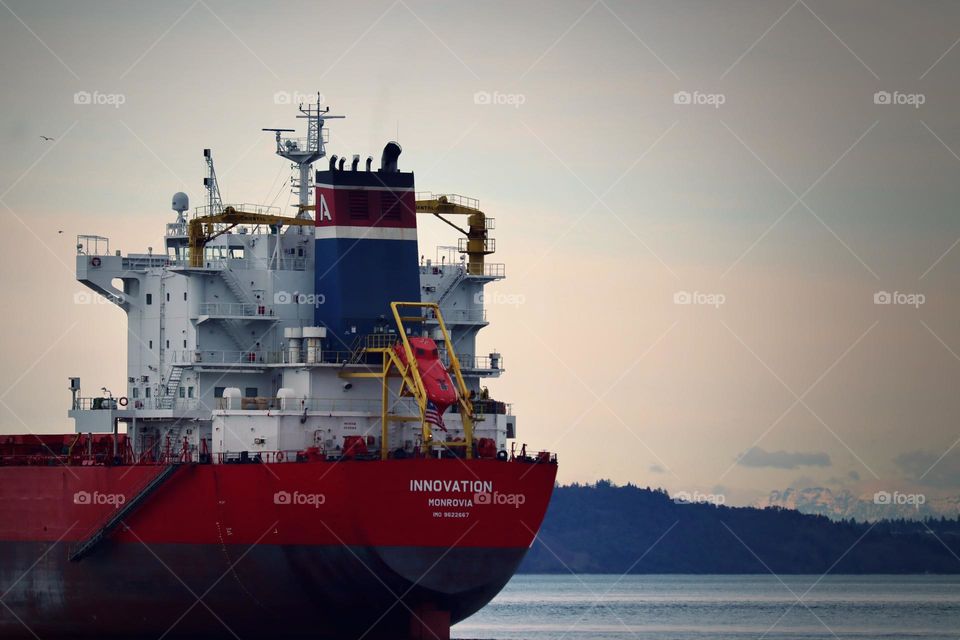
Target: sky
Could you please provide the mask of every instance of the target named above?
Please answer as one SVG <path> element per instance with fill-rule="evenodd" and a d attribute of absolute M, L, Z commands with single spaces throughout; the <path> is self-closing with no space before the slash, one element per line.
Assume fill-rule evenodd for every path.
<path fill-rule="evenodd" d="M 160 249 L 172 193 L 182 190 L 202 203 L 203 148 L 212 147 L 225 201 L 288 205 L 287 169 L 260 128 L 296 126 L 290 103 L 320 92 L 332 112 L 348 118 L 330 123 L 329 153 L 375 155 L 390 138 L 402 144 L 401 169 L 415 171 L 418 190 L 468 194 L 496 219 L 497 261 L 506 264 L 507 279 L 488 288 L 490 326 L 482 331 L 479 350 L 501 351 L 508 372 L 490 385 L 494 395 L 513 404 L 522 443 L 559 453 L 561 482 L 615 481 L 685 491 L 723 492 L 728 503 L 744 504 L 786 486 L 960 493 L 960 329 L 958 325 L 960 109 L 960 6 L 950 2 L 822 1 L 584 2 L 269 2 L 186 0 L 169 2 L 0 0 L 0 197 L 3 311 L 0 321 L 5 366 L 0 369 L 0 433 L 69 431 L 67 377 L 79 374 L 87 387 L 123 388 L 126 327 L 123 312 L 107 304 L 83 304 L 73 267 L 77 234 L 100 234 L 125 253 Z M 456 241 L 443 224 L 421 224 L 421 253 Z"/>

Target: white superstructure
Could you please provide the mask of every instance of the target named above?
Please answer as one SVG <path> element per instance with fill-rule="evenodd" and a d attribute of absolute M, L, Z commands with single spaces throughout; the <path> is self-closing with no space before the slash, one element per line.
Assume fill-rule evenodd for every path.
<path fill-rule="evenodd" d="M 309 127 L 305 145 L 277 136 L 277 154 L 298 163 L 300 200 L 295 223 L 271 224 L 282 213 L 278 208 L 249 204 L 221 205 L 210 150 L 203 152 L 208 164 L 206 205 L 189 214 L 186 194 L 172 197 L 176 220 L 167 224 L 162 253 L 111 254 L 108 238 L 80 235 L 77 245 L 76 279 L 127 313 L 127 383 L 123 397 L 84 397 L 79 379 L 70 380 L 74 398 L 70 413 L 78 432 L 127 432 L 135 456 L 230 462 L 236 460 L 288 460 L 310 450 L 311 455 L 342 456 L 350 435 L 362 438 L 365 450 L 352 449 L 349 454 L 454 455 L 448 447 L 424 443 L 423 411 L 417 399 L 376 374 L 383 369 L 370 349 L 396 344 L 398 327 L 387 308 L 373 332 L 345 339 L 341 331 L 317 323 L 317 306 L 327 304 L 324 292 L 315 290 L 318 274 L 329 266 L 317 263 L 310 163 L 324 156 L 323 120 L 330 117 L 316 105 L 300 106 Z M 500 355 L 477 349 L 477 333 L 487 324 L 482 293 L 485 286 L 504 277 L 503 264 L 483 263 L 482 255 L 492 253 L 492 240 L 485 237 L 493 219 L 485 219 L 481 249 L 477 249 L 474 225 L 461 247 L 441 247 L 436 259 L 408 266 L 419 270 L 420 301 L 439 305 L 473 406 L 473 440 L 493 439 L 497 451 L 505 451 L 516 424 L 508 405 L 490 399 L 483 382 L 504 370 Z M 449 434 L 430 424 L 438 442 L 468 438 L 460 415 L 452 411 L 442 417 Z M 428 195 L 426 212 L 437 214 L 436 206 L 463 205 L 456 213 L 475 211 L 483 219 L 474 200 Z M 436 319 L 428 318 L 415 330 L 438 341 L 441 359 L 450 360 Z M 371 172 L 371 159 L 361 168 L 357 155 L 349 167 L 329 167 L 347 179 L 350 172 Z M 245 223 L 206 221 L 226 213 Z M 362 286 L 343 295 L 365 296 Z"/>

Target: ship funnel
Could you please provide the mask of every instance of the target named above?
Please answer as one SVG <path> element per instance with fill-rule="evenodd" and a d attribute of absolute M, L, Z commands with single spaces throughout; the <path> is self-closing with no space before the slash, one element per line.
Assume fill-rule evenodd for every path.
<path fill-rule="evenodd" d="M 397 162 L 398 158 L 402 151 L 402 149 L 397 142 L 391 141 L 386 144 L 383 150 L 381 161 L 380 171 L 387 173 L 394 173 L 398 171 Z"/>
<path fill-rule="evenodd" d="M 338 157 L 338 156 L 334 154 L 330 157 L 329 164 L 329 170 L 331 170 L 332 171 L 336 169 L 336 164 Z"/>
<path fill-rule="evenodd" d="M 352 171 L 357 171 L 359 165 L 360 159 L 360 158 L 359 154 L 354 154 L 352 161 L 351 168 Z"/>

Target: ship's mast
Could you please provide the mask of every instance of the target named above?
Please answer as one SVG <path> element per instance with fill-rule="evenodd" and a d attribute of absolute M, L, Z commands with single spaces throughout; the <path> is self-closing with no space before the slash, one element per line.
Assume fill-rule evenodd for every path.
<path fill-rule="evenodd" d="M 207 197 L 208 215 L 217 215 L 221 213 L 223 209 L 221 196 L 215 172 L 211 149 L 205 148 L 203 152 L 207 167 L 207 175 L 204 180 L 204 185 L 207 191 Z"/>
<path fill-rule="evenodd" d="M 310 217 L 306 212 L 312 208 L 310 204 L 311 166 L 313 162 L 325 156 L 325 131 L 323 127 L 326 119 L 342 118 L 346 116 L 328 115 L 329 107 L 321 108 L 322 96 L 318 93 L 316 103 L 300 104 L 299 109 L 302 115 L 296 117 L 307 119 L 307 138 L 303 139 L 282 136 L 282 134 L 296 132 L 292 129 L 265 128 L 264 131 L 274 132 L 276 136 L 276 154 L 293 162 L 298 173 L 293 192 L 298 194 L 298 217 Z"/>

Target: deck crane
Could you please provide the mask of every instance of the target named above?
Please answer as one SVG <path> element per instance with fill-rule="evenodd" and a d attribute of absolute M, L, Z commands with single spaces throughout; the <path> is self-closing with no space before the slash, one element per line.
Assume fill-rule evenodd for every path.
<path fill-rule="evenodd" d="M 281 227 L 285 225 L 294 226 L 314 226 L 314 220 L 306 218 L 299 218 L 251 212 L 240 211 L 231 206 L 227 206 L 219 213 L 196 217 L 190 220 L 188 227 L 188 244 L 190 251 L 190 267 L 203 267 L 204 248 L 209 241 L 229 231 L 238 225 L 245 224 L 264 225 L 275 227 L 278 233 Z"/>
<path fill-rule="evenodd" d="M 468 259 L 468 273 L 472 275 L 484 275 L 484 257 L 495 252 L 495 239 L 488 237 L 488 232 L 494 228 L 494 218 L 487 217 L 479 208 L 478 200 L 454 194 L 430 194 L 416 200 L 416 210 L 419 214 L 428 212 L 466 236 L 458 239 L 458 251 L 462 254 L 466 254 Z M 465 229 L 444 217 L 444 215 L 467 215 L 468 228 Z"/>
<path fill-rule="evenodd" d="M 241 224 L 266 225 L 276 228 L 277 234 L 283 225 L 298 226 L 314 226 L 314 221 L 307 217 L 301 217 L 303 210 L 302 206 L 296 218 L 239 210 L 232 206 L 223 206 L 213 161 L 211 149 L 207 148 L 203 153 L 207 167 L 207 175 L 204 180 L 204 186 L 207 191 L 207 201 L 206 214 L 192 219 L 188 225 L 188 246 L 190 250 L 190 267 L 203 267 L 204 248 L 208 242 Z M 280 132 L 277 136 L 279 141 Z"/>

